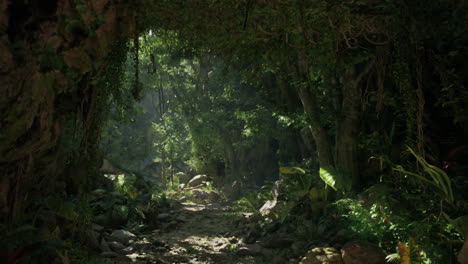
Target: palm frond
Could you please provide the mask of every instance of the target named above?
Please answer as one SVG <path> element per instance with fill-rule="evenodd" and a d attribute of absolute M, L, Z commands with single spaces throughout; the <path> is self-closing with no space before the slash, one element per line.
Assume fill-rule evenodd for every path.
<path fill-rule="evenodd" d="M 399 253 L 392 253 L 394 254 L 387 255 L 386 258 L 385 257 L 387 263 L 394 264 L 400 264 L 400 257 Z"/>

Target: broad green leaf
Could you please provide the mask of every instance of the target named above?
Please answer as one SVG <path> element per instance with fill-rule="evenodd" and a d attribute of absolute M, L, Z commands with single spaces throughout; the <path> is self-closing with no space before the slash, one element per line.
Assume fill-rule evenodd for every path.
<path fill-rule="evenodd" d="M 332 167 L 330 166 L 322 168 L 322 166 L 319 171 L 320 177 L 326 184 L 336 191 L 337 191 L 335 178 L 337 174 L 335 169 Z"/>
<path fill-rule="evenodd" d="M 297 167 L 281 167 L 279 170 L 281 174 L 304 174 L 306 173 L 304 169 Z"/>

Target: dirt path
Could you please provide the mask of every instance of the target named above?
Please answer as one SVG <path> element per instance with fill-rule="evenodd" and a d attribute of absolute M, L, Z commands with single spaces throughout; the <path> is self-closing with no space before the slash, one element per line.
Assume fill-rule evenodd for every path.
<path fill-rule="evenodd" d="M 139 233 L 134 243 L 135 252 L 126 255 L 135 263 L 216 263 L 222 264 L 237 263 L 271 263 L 264 260 L 265 256 L 261 256 L 258 252 L 251 254 L 252 252 L 245 248 L 240 237 L 241 230 L 237 230 L 237 222 L 244 218 L 243 214 L 230 210 L 228 206 L 217 203 L 212 204 L 194 203 L 183 203 L 181 208 L 173 210 L 167 214 L 160 214 L 161 222 L 157 229 Z"/>

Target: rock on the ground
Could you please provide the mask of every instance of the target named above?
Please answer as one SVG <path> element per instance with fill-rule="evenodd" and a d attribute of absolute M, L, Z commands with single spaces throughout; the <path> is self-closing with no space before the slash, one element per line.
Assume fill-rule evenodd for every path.
<path fill-rule="evenodd" d="M 386 255 L 378 246 L 365 242 L 357 241 L 352 241 L 346 243 L 341 250 L 342 257 L 344 264 L 387 264 L 385 259 Z"/>
<path fill-rule="evenodd" d="M 149 231 L 151 229 L 149 225 L 143 224 L 139 224 L 141 225 L 136 226 L 135 231 L 138 232 L 142 233 L 145 232 Z"/>
<path fill-rule="evenodd" d="M 249 224 L 245 227 L 246 233 L 244 237 L 243 236 L 244 243 L 248 244 L 252 244 L 256 242 L 256 241 L 261 235 L 260 230 L 260 226 L 254 222 Z"/>
<path fill-rule="evenodd" d="M 135 246 L 129 246 L 125 248 L 120 251 L 123 252 L 126 254 L 130 254 L 136 251 L 136 250 Z"/>
<path fill-rule="evenodd" d="M 112 242 L 113 241 L 119 242 L 123 244 L 128 245 L 130 240 L 135 239 L 136 237 L 134 234 L 128 231 L 124 230 L 120 229 L 122 230 L 114 230 L 110 236 L 109 238 Z"/>
<path fill-rule="evenodd" d="M 187 222 L 187 218 L 185 216 L 181 215 L 182 216 L 177 216 L 175 220 L 179 222 L 183 223 Z"/>
<path fill-rule="evenodd" d="M 162 221 L 166 220 L 170 218 L 170 214 L 166 213 L 162 213 L 158 215 L 157 218 L 158 220 Z"/>
<path fill-rule="evenodd" d="M 293 241 L 289 239 L 288 240 L 287 234 L 283 233 L 277 233 L 268 237 L 267 238 L 265 242 L 265 247 L 270 248 L 274 248 L 279 249 L 284 248 L 288 248 L 292 245 Z"/>
<path fill-rule="evenodd" d="M 202 182 L 207 181 L 209 180 L 208 176 L 203 174 L 204 175 L 198 175 L 194 177 L 188 182 L 188 186 L 195 187 L 201 184 Z"/>
<path fill-rule="evenodd" d="M 111 250 L 108 244 L 104 238 L 102 238 L 100 244 L 100 250 L 103 252 L 111 252 Z"/>
<path fill-rule="evenodd" d="M 290 247 L 293 253 L 298 256 L 303 255 L 307 252 L 307 243 L 302 241 L 296 241 Z"/>
<path fill-rule="evenodd" d="M 181 202 L 176 200 L 169 200 L 169 204 L 170 208 L 179 209 L 177 208 L 182 208 L 183 206 Z"/>
<path fill-rule="evenodd" d="M 259 211 L 262 216 L 271 217 L 272 217 L 280 213 L 286 206 L 286 205 L 285 201 L 279 201 L 275 199 L 274 200 L 270 200 L 266 201 L 264 205 L 261 207 Z"/>
<path fill-rule="evenodd" d="M 179 183 L 184 184 L 186 184 L 189 180 L 189 176 L 185 173 L 183 172 L 179 172 L 174 175 L 179 179 Z"/>
<path fill-rule="evenodd" d="M 88 230 L 84 232 L 85 237 L 85 241 L 86 239 L 88 245 L 93 249 L 98 250 L 100 250 L 99 235 L 100 234 L 92 230 Z"/>
<path fill-rule="evenodd" d="M 192 190 L 192 198 L 196 200 L 201 201 L 208 199 L 209 195 L 207 192 L 200 190 Z"/>
<path fill-rule="evenodd" d="M 110 242 L 108 242 L 109 247 L 113 250 L 111 251 L 116 251 L 118 252 L 125 248 L 125 247 L 122 243 L 114 241 Z"/>
<path fill-rule="evenodd" d="M 286 186 L 283 180 L 279 180 L 274 183 L 274 184 L 271 191 L 271 196 L 272 194 L 273 199 L 278 200 L 282 200 L 285 198 L 286 190 Z"/>
<path fill-rule="evenodd" d="M 214 202 L 219 200 L 221 198 L 219 194 L 213 191 L 211 191 L 208 195 L 208 199 L 210 202 Z"/>
<path fill-rule="evenodd" d="M 112 261 L 114 261 L 113 263 L 117 264 L 121 264 L 134 263 L 131 258 L 128 258 L 130 257 L 123 255 L 121 255 L 119 256 Z"/>
<path fill-rule="evenodd" d="M 237 250 L 237 254 L 241 256 L 255 256 L 264 255 L 264 249 L 258 244 L 253 244 L 251 245 L 247 245 L 243 247 L 241 247 Z"/>
<path fill-rule="evenodd" d="M 102 232 L 104 229 L 104 227 L 95 223 L 92 223 L 91 226 L 94 231 L 98 232 Z"/>
<path fill-rule="evenodd" d="M 272 264 L 287 264 L 289 263 L 287 259 L 283 256 L 281 255 L 276 256 L 272 261 Z"/>
<path fill-rule="evenodd" d="M 156 247 L 168 247 L 168 246 L 167 244 L 163 242 L 158 240 L 154 240 L 151 244 Z"/>
<path fill-rule="evenodd" d="M 266 201 L 264 205 L 259 210 L 262 216 L 265 216 L 270 215 L 277 204 L 277 200 L 276 199 L 274 200 L 270 200 Z"/>
<path fill-rule="evenodd" d="M 98 224 L 102 226 L 104 226 L 108 225 L 108 217 L 104 214 L 100 214 L 94 217 L 94 221 Z"/>
<path fill-rule="evenodd" d="M 102 257 L 109 258 L 115 258 L 119 257 L 119 254 L 114 252 L 102 252 L 101 255 Z"/>
<path fill-rule="evenodd" d="M 299 264 L 341 264 L 343 263 L 342 258 L 338 250 L 334 248 L 326 247 L 318 247 L 309 251 L 301 260 Z"/>

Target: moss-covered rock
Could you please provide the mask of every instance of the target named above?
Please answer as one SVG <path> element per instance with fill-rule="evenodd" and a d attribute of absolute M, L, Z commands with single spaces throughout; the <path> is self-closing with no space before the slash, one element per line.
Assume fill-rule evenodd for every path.
<path fill-rule="evenodd" d="M 341 255 L 337 249 L 329 247 L 318 247 L 312 249 L 301 259 L 300 264 L 342 264 L 343 262 L 341 256 Z"/>

